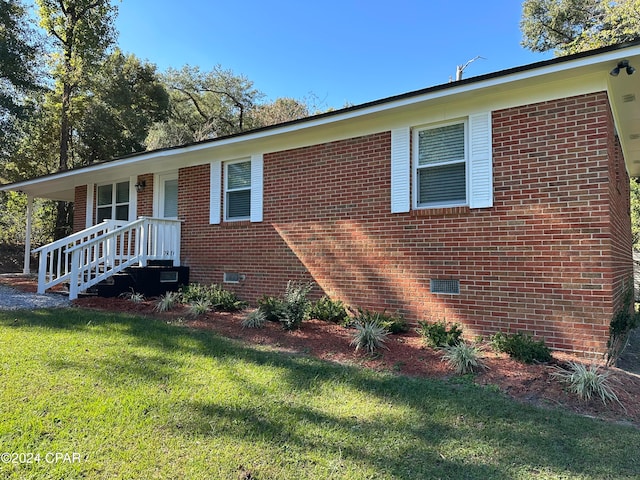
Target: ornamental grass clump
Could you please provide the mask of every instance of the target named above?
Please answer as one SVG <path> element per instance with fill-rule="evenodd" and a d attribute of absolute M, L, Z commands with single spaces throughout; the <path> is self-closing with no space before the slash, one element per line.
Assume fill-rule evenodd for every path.
<path fill-rule="evenodd" d="M 611 400 L 620 403 L 610 383 L 609 379 L 611 375 L 609 371 L 602 371 L 597 365 L 586 366 L 576 362 L 568 362 L 569 369 L 565 369 L 560 367 L 556 367 L 552 375 L 568 385 L 569 390 L 578 396 L 582 401 L 589 401 L 593 396 L 600 397 L 604 405 Z"/>
<path fill-rule="evenodd" d="M 166 312 L 171 310 L 177 306 L 180 302 L 181 297 L 179 293 L 175 292 L 168 291 L 164 293 L 166 294 L 160 296 L 155 306 L 155 311 L 160 312 Z"/>
<path fill-rule="evenodd" d="M 363 349 L 372 354 L 377 350 L 383 346 L 389 333 L 385 328 L 375 321 L 367 321 L 363 322 L 355 322 L 355 331 L 352 338 L 351 345 L 355 346 L 356 351 Z"/>
<path fill-rule="evenodd" d="M 267 320 L 265 312 L 259 308 L 250 312 L 249 312 L 241 322 L 242 328 L 263 328 Z"/>
<path fill-rule="evenodd" d="M 480 350 L 477 348 L 464 342 L 461 342 L 456 345 L 445 347 L 445 352 L 442 361 L 444 361 L 455 370 L 457 374 L 464 375 L 470 373 L 474 373 L 481 369 L 486 368 L 484 363 L 480 355 Z"/>
<path fill-rule="evenodd" d="M 132 290 L 131 292 L 127 292 L 120 295 L 122 297 L 135 304 L 140 304 L 144 302 L 145 298 L 143 294 Z"/>
<path fill-rule="evenodd" d="M 207 300 L 202 299 L 198 300 L 189 303 L 188 308 L 189 315 L 194 317 L 202 315 L 208 313 L 211 309 L 211 303 Z"/>

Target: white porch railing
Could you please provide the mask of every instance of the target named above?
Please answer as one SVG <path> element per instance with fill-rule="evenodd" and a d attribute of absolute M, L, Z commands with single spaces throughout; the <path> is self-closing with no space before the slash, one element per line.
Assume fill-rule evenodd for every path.
<path fill-rule="evenodd" d="M 43 293 L 48 289 L 63 282 L 67 282 L 70 276 L 71 258 L 68 250 L 76 245 L 87 242 L 99 236 L 114 230 L 125 224 L 126 222 L 111 220 L 105 220 L 104 222 L 81 231 L 33 250 L 32 253 L 39 253 L 38 282 L 38 293 Z"/>
<path fill-rule="evenodd" d="M 69 299 L 76 299 L 79 293 L 102 281 L 134 264 L 146 266 L 149 260 L 172 260 L 175 267 L 180 265 L 180 237 L 181 223 L 177 220 L 154 218 L 142 218 L 126 224 L 119 223 L 115 228 L 101 228 L 90 234 L 85 233 L 97 226 L 40 248 L 40 266 L 38 291 L 42 293 L 48 288 L 64 281 L 69 281 Z"/>

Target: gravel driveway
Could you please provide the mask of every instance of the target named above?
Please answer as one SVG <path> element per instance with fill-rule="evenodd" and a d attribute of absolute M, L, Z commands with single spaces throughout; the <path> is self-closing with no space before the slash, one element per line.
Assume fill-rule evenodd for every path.
<path fill-rule="evenodd" d="M 0 286 L 0 310 L 34 309 L 43 308 L 47 308 L 66 307 L 70 305 L 68 298 L 60 294 L 51 293 L 45 294 L 29 293 L 20 291 L 1 285 Z"/>

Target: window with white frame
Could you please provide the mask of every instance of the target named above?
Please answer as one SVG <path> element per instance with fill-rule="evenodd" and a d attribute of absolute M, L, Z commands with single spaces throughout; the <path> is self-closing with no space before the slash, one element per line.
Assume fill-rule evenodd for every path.
<path fill-rule="evenodd" d="M 422 208 L 463 205 L 467 204 L 467 167 L 466 122 L 415 129 L 413 141 L 414 149 L 414 200 L 417 208 Z"/>
<path fill-rule="evenodd" d="M 97 197 L 96 222 L 99 223 L 107 219 L 111 219 L 129 221 L 129 208 L 130 198 L 128 181 L 97 185 Z"/>
<path fill-rule="evenodd" d="M 225 164 L 225 220 L 247 220 L 251 218 L 251 160 L 229 163 Z"/>

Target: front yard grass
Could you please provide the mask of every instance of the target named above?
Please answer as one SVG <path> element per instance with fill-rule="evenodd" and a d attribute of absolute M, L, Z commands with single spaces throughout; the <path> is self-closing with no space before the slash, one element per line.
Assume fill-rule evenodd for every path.
<path fill-rule="evenodd" d="M 462 381 L 446 382 L 397 376 L 244 345 L 212 334 L 142 317 L 70 309 L 0 313 L 0 477 L 14 479 L 210 478 L 219 479 L 425 479 L 429 478 L 500 479 L 573 479 L 638 478 L 640 474 L 640 430 L 579 417 L 560 411 L 538 409 L 513 402 L 497 392 Z"/>

